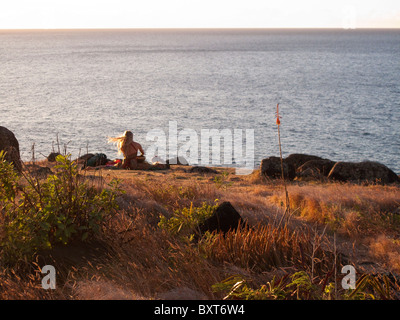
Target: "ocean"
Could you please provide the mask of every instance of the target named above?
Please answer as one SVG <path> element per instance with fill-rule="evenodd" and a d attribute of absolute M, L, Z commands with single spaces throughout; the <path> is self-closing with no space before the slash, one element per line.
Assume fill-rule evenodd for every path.
<path fill-rule="evenodd" d="M 178 129 L 190 128 L 199 134 L 203 129 L 254 130 L 254 166 L 257 167 L 263 158 L 279 155 L 277 128 L 275 116 L 277 102 L 280 106 L 282 151 L 284 156 L 294 153 L 307 153 L 338 161 L 359 161 L 368 160 L 381 162 L 400 174 L 400 30 L 279 29 L 207 30 L 167 30 L 84 30 L 0 31 L 0 125 L 12 130 L 19 141 L 22 160 L 31 160 L 33 145 L 36 158 L 40 160 L 59 147 L 75 156 L 87 153 L 105 153 L 110 159 L 119 158 L 115 145 L 106 143 L 108 137 L 121 135 L 125 130 L 131 130 L 146 151 L 155 143 L 146 139 L 149 131 L 159 128 L 167 133 L 171 122 L 176 122 Z"/>

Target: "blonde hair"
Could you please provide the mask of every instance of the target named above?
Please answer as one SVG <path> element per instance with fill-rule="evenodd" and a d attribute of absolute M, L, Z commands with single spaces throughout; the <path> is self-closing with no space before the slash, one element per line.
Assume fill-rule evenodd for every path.
<path fill-rule="evenodd" d="M 112 137 L 108 138 L 108 142 L 117 143 L 118 153 L 119 154 L 121 154 L 122 153 L 125 157 L 126 153 L 125 151 L 127 146 L 132 142 L 133 142 L 133 132 L 126 130 L 123 135 L 118 137 Z"/>

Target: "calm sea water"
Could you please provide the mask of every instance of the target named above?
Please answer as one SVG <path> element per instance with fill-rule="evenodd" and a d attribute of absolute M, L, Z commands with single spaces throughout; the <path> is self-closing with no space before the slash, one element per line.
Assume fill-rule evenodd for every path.
<path fill-rule="evenodd" d="M 77 31 L 0 31 L 0 123 L 14 132 L 19 141 L 23 159 L 31 159 L 31 147 L 34 142 L 37 159 L 50 153 L 58 135 L 61 145 L 74 155 L 101 151 L 111 158 L 118 157 L 114 146 L 107 143 L 107 137 L 119 135 L 129 128 L 145 149 L 153 143 L 145 140 L 150 129 L 161 128 L 168 132 L 168 121 L 177 121 L 179 128 L 193 128 L 200 134 L 200 129 L 255 129 L 255 166 L 265 157 L 279 154 L 275 116 L 276 103 L 280 103 L 282 119 L 281 132 L 284 157 L 292 153 L 308 153 L 336 160 L 353 161 L 372 160 L 382 162 L 400 174 L 400 30 L 157 30 L 115 30 Z"/>

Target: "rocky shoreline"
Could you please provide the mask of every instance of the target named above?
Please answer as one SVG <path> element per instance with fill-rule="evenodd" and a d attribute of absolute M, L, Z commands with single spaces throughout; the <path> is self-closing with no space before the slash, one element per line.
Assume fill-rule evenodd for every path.
<path fill-rule="evenodd" d="M 400 177 L 388 167 L 378 162 L 368 161 L 356 162 L 334 161 L 313 155 L 303 154 L 292 154 L 282 160 L 278 157 L 270 157 L 262 160 L 260 167 L 260 175 L 265 178 L 274 179 L 278 179 L 282 178 L 282 167 L 284 178 L 288 180 L 295 180 L 308 181 L 312 180 L 362 183 L 367 182 L 372 183 L 385 184 L 400 183 Z"/>
<path fill-rule="evenodd" d="M 272 156 L 262 160 L 260 166 L 260 174 L 262 178 L 273 179 L 282 179 L 282 168 L 284 179 L 291 181 L 295 180 L 306 181 L 314 180 L 321 181 L 334 181 L 343 182 L 366 183 L 391 184 L 394 183 L 400 184 L 400 177 L 388 167 L 378 162 L 370 161 L 355 162 L 335 161 L 317 156 L 305 154 L 292 154 L 282 160 L 278 157 Z M 22 171 L 22 162 L 20 158 L 19 143 L 15 136 L 11 131 L 4 127 L 0 126 L 0 151 L 6 151 L 5 159 L 13 164 L 18 171 Z M 51 162 L 55 160 L 54 154 L 50 154 L 47 160 Z M 198 168 L 192 167 L 193 173 Z M 169 168 L 169 162 L 166 167 Z M 212 169 L 200 167 L 206 169 Z"/>

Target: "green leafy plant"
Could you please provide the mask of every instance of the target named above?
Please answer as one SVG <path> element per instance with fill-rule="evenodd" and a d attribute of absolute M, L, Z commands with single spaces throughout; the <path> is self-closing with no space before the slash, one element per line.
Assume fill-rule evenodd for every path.
<path fill-rule="evenodd" d="M 318 290 L 311 282 L 309 275 L 303 271 L 299 271 L 289 276 L 288 274 L 277 280 L 275 277 L 270 281 L 256 289 L 252 288 L 249 284 L 247 280 L 240 276 L 232 276 L 221 282 L 213 285 L 212 288 L 214 292 L 228 292 L 224 299 L 224 300 L 231 299 L 254 300 L 280 300 L 297 298 L 295 299 L 308 299 L 311 297 L 315 297 L 315 295 Z"/>
<path fill-rule="evenodd" d="M 343 293 L 338 298 L 335 294 L 335 283 L 330 283 L 326 285 L 322 282 L 316 284 L 312 282 L 309 274 L 304 271 L 299 271 L 292 274 L 287 274 L 278 279 L 274 276 L 272 280 L 263 285 L 258 288 L 253 288 L 248 280 L 239 275 L 235 275 L 213 285 L 211 289 L 215 292 L 220 292 L 224 294 L 224 300 L 290 300 L 294 299 L 301 300 L 331 300 L 336 298 L 343 300 L 387 300 L 396 299 L 392 291 L 397 291 L 398 287 L 385 275 L 377 275 L 365 274 L 357 281 L 356 288 Z"/>
<path fill-rule="evenodd" d="M 222 189 L 226 190 L 228 187 L 232 186 L 233 183 L 228 181 L 227 180 L 229 173 L 225 171 L 219 175 L 215 176 L 213 180 L 215 184 L 218 189 Z"/>
<path fill-rule="evenodd" d="M 263 285 L 258 288 L 252 288 L 248 281 L 241 276 L 232 276 L 223 281 L 212 286 L 212 290 L 215 292 L 227 292 L 227 293 L 223 300 L 231 299 L 252 300 L 268 300 L 319 299 L 323 298 L 320 292 L 320 288 L 312 283 L 309 274 L 304 271 L 299 271 L 293 274 L 287 274 L 278 279 L 274 276 L 272 280 Z"/>
<path fill-rule="evenodd" d="M 0 204 L 3 219 L 0 243 L 4 260 L 9 262 L 29 257 L 39 250 L 49 249 L 56 244 L 67 244 L 75 240 L 85 241 L 90 235 L 99 233 L 104 220 L 112 214 L 117 207 L 116 198 L 122 191 L 117 180 L 113 180 L 104 188 L 99 189 L 92 185 L 88 184 L 82 176 L 78 174 L 77 164 L 71 160 L 69 155 L 64 156 L 60 155 L 56 158 L 57 163 L 55 167 L 56 173 L 49 176 L 44 182 L 27 174 L 24 175 L 25 181 L 11 171 L 9 165 L 0 159 L 1 185 L 6 187 L 1 189 Z"/>
<path fill-rule="evenodd" d="M 374 300 L 379 299 L 384 300 L 388 300 L 392 299 L 391 289 L 392 285 L 389 279 L 386 275 L 378 276 L 367 274 L 363 274 L 359 279 L 356 284 L 356 288 L 348 293 L 345 297 L 350 300 Z"/>
<path fill-rule="evenodd" d="M 326 285 L 323 291 L 322 299 L 325 300 L 333 300 L 335 296 L 335 283 L 331 282 L 330 283 Z"/>
<path fill-rule="evenodd" d="M 12 209 L 15 205 L 15 199 L 17 192 L 17 183 L 18 177 L 17 173 L 14 169 L 13 165 L 5 159 L 5 152 L 0 150 L 0 205 L 1 213 L 5 212 Z"/>
<path fill-rule="evenodd" d="M 291 277 L 292 282 L 286 286 L 289 288 L 294 287 L 294 292 L 293 290 L 292 296 L 296 295 L 297 300 L 304 299 L 309 299 L 313 296 L 314 296 L 317 290 L 316 288 L 317 287 L 312 284 L 309 274 L 304 271 L 301 271 L 294 273 Z"/>
<path fill-rule="evenodd" d="M 216 204 L 214 205 L 210 205 L 205 202 L 199 207 L 194 207 L 192 202 L 190 207 L 186 209 L 186 207 L 181 210 L 175 210 L 173 215 L 170 219 L 164 216 L 160 216 L 160 221 L 158 224 L 159 227 L 166 230 L 170 233 L 174 235 L 179 234 L 188 234 L 192 233 L 199 224 L 203 222 L 213 214 L 215 209 L 216 209 L 218 200 L 215 200 Z"/>
<path fill-rule="evenodd" d="M 212 286 L 212 290 L 215 292 L 228 292 L 223 299 L 228 300 L 232 299 L 235 300 L 281 300 L 285 298 L 287 294 L 284 289 L 285 289 L 285 282 L 286 276 L 278 280 L 274 277 L 271 281 L 257 289 L 253 289 L 249 284 L 242 276 L 235 275 L 226 279 L 219 283 L 217 283 Z"/>

